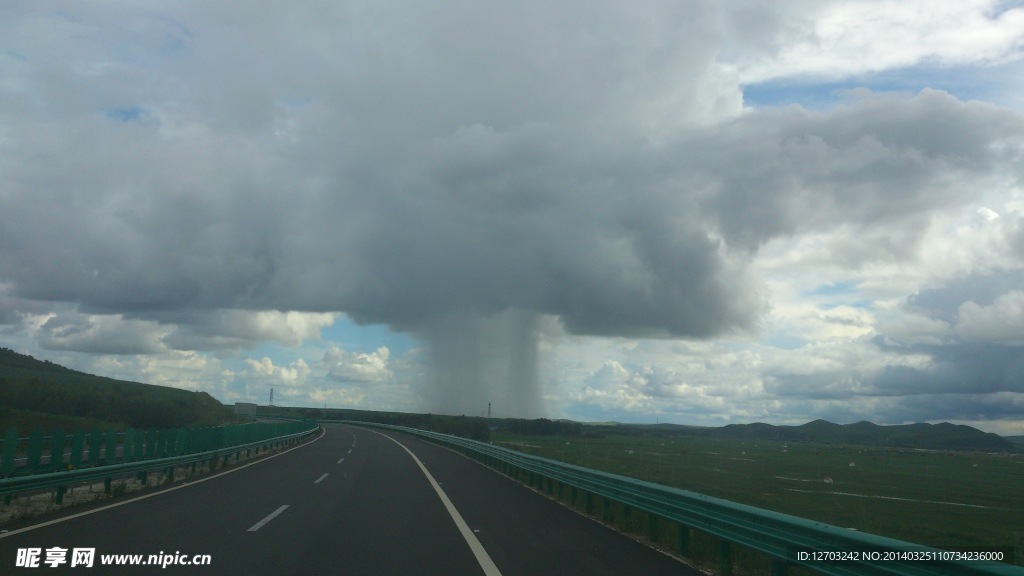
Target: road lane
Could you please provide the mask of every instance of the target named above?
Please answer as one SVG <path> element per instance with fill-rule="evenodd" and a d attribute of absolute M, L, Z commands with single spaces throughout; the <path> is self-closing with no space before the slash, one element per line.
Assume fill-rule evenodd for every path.
<path fill-rule="evenodd" d="M 701 572 L 559 504 L 500 474 L 452 451 L 408 435 L 387 431 L 377 431 L 396 439 L 413 451 L 441 484 L 504 576 L 569 575 L 589 575 L 702 576 Z"/>
<path fill-rule="evenodd" d="M 691 574 L 684 565 L 573 512 L 460 455 L 405 435 L 339 425 L 327 425 L 322 438 L 253 465 L 130 503 L 12 535 L 0 534 L 0 574 L 32 574 L 32 570 L 15 567 L 18 549 L 41 548 L 59 547 L 68 549 L 95 548 L 97 556 L 107 554 L 211 555 L 211 566 L 132 567 L 119 571 L 99 566 L 89 569 L 41 567 L 45 574 L 112 573 L 148 574 L 152 573 L 285 575 L 329 574 L 352 575 L 483 575 L 483 567 L 439 495 L 443 491 L 483 550 L 503 576 L 555 574 Z M 428 475 L 436 478 L 437 488 L 431 485 Z"/>
<path fill-rule="evenodd" d="M 29 531 L 0 538 L 0 574 L 32 573 L 15 566 L 18 548 L 95 548 L 98 554 L 210 554 L 213 563 L 209 568 L 169 566 L 166 570 L 192 574 L 244 573 L 249 574 L 474 574 L 482 572 L 444 508 L 407 454 L 384 437 L 364 438 L 353 451 L 353 431 L 339 426 L 329 427 L 323 438 L 266 462 L 189 487 Z M 63 565 L 57 569 L 45 567 L 46 573 L 80 573 L 83 569 Z M 284 505 L 289 506 L 254 532 L 248 530 Z M 135 567 L 120 573 L 156 573 Z M 330 469 L 331 473 L 316 486 L 312 481 Z M 117 571 L 98 567 L 90 572 L 97 574 Z M 343 453 L 347 456 L 339 471 L 337 461 Z"/>
<path fill-rule="evenodd" d="M 345 459 L 339 480 L 333 472 L 323 484 L 324 508 L 330 518 L 309 544 L 317 553 L 306 554 L 294 568 L 293 574 L 326 574 L 379 575 L 383 574 L 480 575 L 484 573 L 440 501 L 412 459 L 398 446 L 386 438 L 361 429 L 350 428 L 357 438 L 356 448 Z M 302 516 L 297 514 L 286 521 L 297 521 Z"/>

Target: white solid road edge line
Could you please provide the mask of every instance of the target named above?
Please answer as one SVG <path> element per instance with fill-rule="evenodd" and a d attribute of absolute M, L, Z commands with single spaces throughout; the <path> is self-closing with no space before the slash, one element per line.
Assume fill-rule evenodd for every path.
<path fill-rule="evenodd" d="M 313 482 L 315 483 L 313 484 L 318 484 L 324 480 L 329 474 L 330 473 L 325 473 Z"/>
<path fill-rule="evenodd" d="M 394 438 L 373 430 L 367 430 L 381 435 L 396 443 L 409 454 L 419 467 L 426 477 L 443 503 L 459 530 L 463 536 L 484 572 L 486 576 L 501 576 L 501 573 L 473 532 L 443 490 L 416 455 L 404 445 Z"/>
<path fill-rule="evenodd" d="M 277 509 L 261 520 L 255 524 L 246 531 L 253 532 L 257 531 L 287 509 L 290 505 L 282 505 Z"/>
<path fill-rule="evenodd" d="M 211 475 L 180 485 L 147 494 L 123 501 L 48 521 L 18 529 L 0 533 L 0 538 L 3 538 L 80 517 L 96 513 L 113 508 L 137 502 L 149 498 L 166 494 L 176 490 L 190 487 L 203 482 L 219 478 L 257 464 L 263 463 L 294 450 L 310 445 L 326 435 L 326 431 L 321 427 L 321 434 L 313 440 L 256 461 L 252 462 Z"/>

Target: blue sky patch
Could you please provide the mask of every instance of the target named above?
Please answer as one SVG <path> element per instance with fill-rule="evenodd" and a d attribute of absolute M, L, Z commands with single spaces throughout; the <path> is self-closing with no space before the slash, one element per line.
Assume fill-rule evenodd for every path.
<path fill-rule="evenodd" d="M 848 294 L 852 294 L 856 291 L 857 285 L 851 282 L 839 282 L 835 283 L 823 284 L 805 293 L 805 295 L 812 296 L 818 295 L 821 296 L 832 296 Z"/>
<path fill-rule="evenodd" d="M 1006 86 L 1008 66 L 972 67 L 919 66 L 890 70 L 834 81 L 830 81 L 814 78 L 773 80 L 743 87 L 744 104 L 749 107 L 784 107 L 796 104 L 810 110 L 826 110 L 849 100 L 849 92 L 858 89 L 866 89 L 875 92 L 905 92 L 914 95 L 927 88 L 948 92 L 961 101 L 974 100 L 998 101 Z"/>
<path fill-rule="evenodd" d="M 810 290 L 805 291 L 801 293 L 802 297 L 816 300 L 823 304 L 834 305 L 843 305 L 858 308 L 870 308 L 872 305 L 872 301 L 863 297 L 858 290 L 858 285 L 852 282 L 839 282 L 833 283 L 822 284 Z"/>
<path fill-rule="evenodd" d="M 127 123 L 138 122 L 142 120 L 147 114 L 146 110 L 139 106 L 131 106 L 127 107 L 118 107 L 109 109 L 104 113 L 107 117 L 120 122 Z"/>
<path fill-rule="evenodd" d="M 339 318 L 330 326 L 322 330 L 321 334 L 324 340 L 351 352 L 364 353 L 372 352 L 381 346 L 387 346 L 395 358 L 422 344 L 407 334 L 393 331 L 386 326 L 381 324 L 365 325 L 361 326 L 343 316 Z"/>

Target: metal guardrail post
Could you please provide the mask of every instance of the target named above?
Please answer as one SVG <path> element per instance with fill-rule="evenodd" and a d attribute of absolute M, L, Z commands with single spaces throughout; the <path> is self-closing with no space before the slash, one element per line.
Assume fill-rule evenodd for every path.
<path fill-rule="evenodd" d="M 50 448 L 50 458 L 47 468 L 55 471 L 63 468 L 64 450 L 66 442 L 64 429 L 56 429 L 52 434 Z"/>
<path fill-rule="evenodd" d="M 213 447 L 218 450 L 225 447 L 225 431 L 223 427 L 218 427 L 211 430 L 213 438 Z"/>
<path fill-rule="evenodd" d="M 689 556 L 690 548 L 690 527 L 681 523 L 677 523 L 679 531 L 678 549 L 681 556 L 685 557 Z"/>
<path fill-rule="evenodd" d="M 106 439 L 104 453 L 104 459 L 107 463 L 112 464 L 118 462 L 117 453 L 117 446 L 118 434 L 116 430 L 108 430 L 106 434 Z"/>
<path fill-rule="evenodd" d="M 122 444 L 122 462 L 132 462 L 137 459 L 135 454 L 136 432 L 134 429 L 128 428 L 124 434 L 124 440 Z"/>
<path fill-rule="evenodd" d="M 135 430 L 133 445 L 133 457 L 134 461 L 141 461 L 146 458 L 145 451 L 145 430 Z"/>
<path fill-rule="evenodd" d="M 89 465 L 94 467 L 99 465 L 100 459 L 100 453 L 102 442 L 102 431 L 98 428 L 93 428 L 89 436 L 88 445 L 89 449 L 88 452 L 89 456 L 88 461 Z"/>
<path fill-rule="evenodd" d="M 27 455 L 27 467 L 30 473 L 34 473 L 38 470 L 40 466 L 43 443 L 43 431 L 39 429 L 34 429 L 29 437 L 29 443 Z"/>
<path fill-rule="evenodd" d="M 81 468 L 85 442 L 85 431 L 80 429 L 79 429 L 72 432 L 71 451 L 69 461 L 71 468 Z"/>
<path fill-rule="evenodd" d="M 143 459 L 154 459 L 156 456 L 156 452 L 157 430 L 153 429 L 148 429 L 145 434 L 145 449 Z"/>
<path fill-rule="evenodd" d="M 16 428 L 10 428 L 5 432 L 2 457 L 0 460 L 0 477 L 7 477 L 12 475 L 15 467 L 15 460 L 18 438 Z M 4 505 L 9 505 L 12 497 L 8 494 L 4 494 Z"/>
<path fill-rule="evenodd" d="M 179 444 L 181 447 L 181 454 L 189 454 L 195 451 L 194 447 L 195 429 L 183 428 L 179 430 Z"/>
<path fill-rule="evenodd" d="M 658 523 L 658 516 L 649 513 L 647 514 L 648 520 L 648 535 L 649 539 L 653 542 L 657 542 L 659 536 Z"/>
<path fill-rule="evenodd" d="M 720 552 L 719 574 L 722 576 L 731 576 L 732 572 L 732 561 L 731 544 L 726 540 L 720 540 L 719 548 Z"/>
<path fill-rule="evenodd" d="M 15 460 L 18 441 L 17 430 L 14 428 L 10 428 L 5 432 L 2 457 L 0 461 L 0 476 L 5 477 L 12 475 L 15 468 Z"/>

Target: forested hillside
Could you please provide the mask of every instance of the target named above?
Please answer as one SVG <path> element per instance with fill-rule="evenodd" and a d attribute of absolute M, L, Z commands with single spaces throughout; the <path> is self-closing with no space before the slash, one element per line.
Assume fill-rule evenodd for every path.
<path fill-rule="evenodd" d="M 5 348 L 0 348 L 0 431 L 14 425 L 23 430 L 27 426 L 38 426 L 46 428 L 104 426 L 109 427 L 164 428 L 216 425 L 233 418 L 232 411 L 206 393 L 111 379 L 75 371 L 47 361 L 41 361 Z"/>

